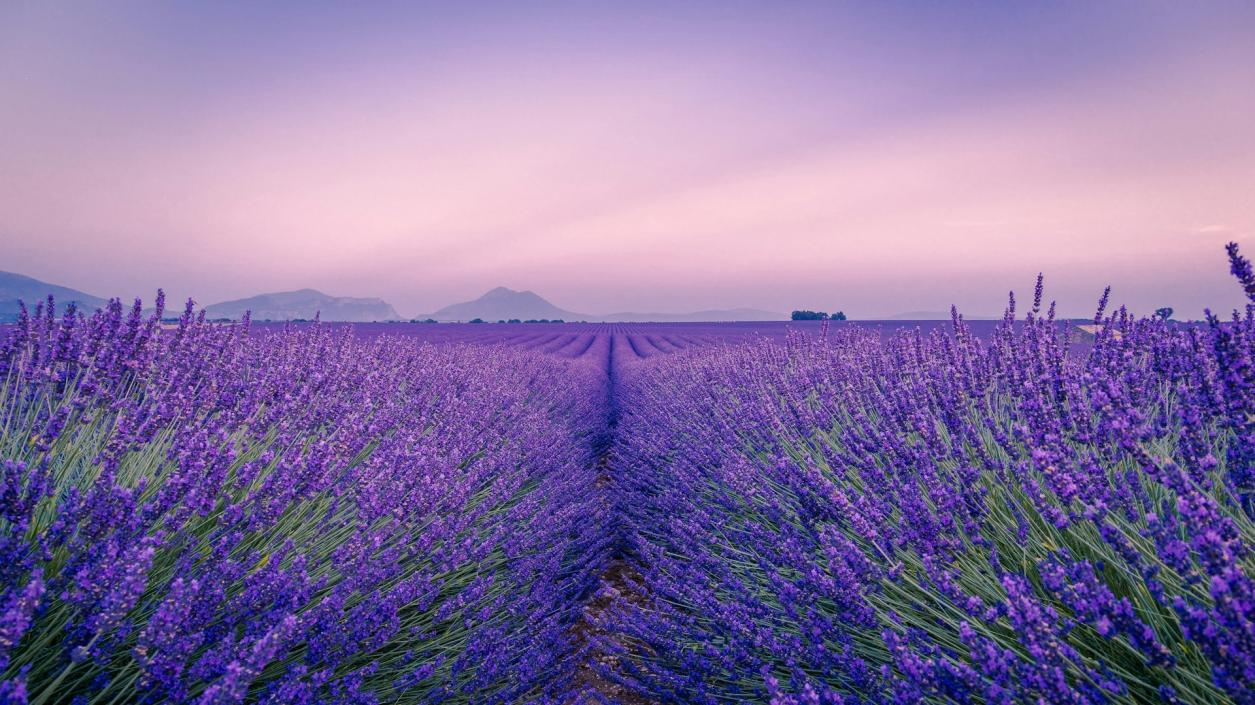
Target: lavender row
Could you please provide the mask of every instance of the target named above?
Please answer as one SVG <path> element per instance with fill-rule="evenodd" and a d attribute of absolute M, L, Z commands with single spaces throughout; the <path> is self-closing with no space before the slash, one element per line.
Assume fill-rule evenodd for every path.
<path fill-rule="evenodd" d="M 241 703 L 522 702 L 560 698 L 578 649 L 570 637 L 579 602 L 605 565 L 607 501 L 597 486 L 589 450 L 605 435 L 605 372 L 600 366 L 497 347 L 432 346 L 384 335 L 366 338 L 320 326 L 259 330 L 247 325 L 210 325 L 187 311 L 176 326 L 116 304 L 87 318 L 69 310 L 57 317 L 50 302 L 4 332 L 0 363 L 0 703 Z"/>
<path fill-rule="evenodd" d="M 1077 350 L 1041 304 L 1040 282 L 1032 309 L 1017 322 L 1014 301 L 992 336 L 975 337 L 957 314 L 950 332 L 900 332 L 888 338 L 851 326 L 754 344 L 659 356 L 620 369 L 616 491 L 633 550 L 641 600 L 623 600 L 604 628 L 626 636 L 603 645 L 626 656 L 605 675 L 667 702 L 702 703 L 1255 703 L 1255 529 L 1255 307 L 1207 326 L 1182 326 L 1117 312 L 1095 316 L 1102 328 L 1091 346 Z M 1248 264 L 1231 250 L 1233 269 L 1255 301 L 1255 279 Z"/>

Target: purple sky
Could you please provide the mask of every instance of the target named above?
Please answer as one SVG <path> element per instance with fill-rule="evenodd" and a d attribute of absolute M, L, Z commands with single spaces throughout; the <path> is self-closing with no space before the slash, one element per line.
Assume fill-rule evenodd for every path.
<path fill-rule="evenodd" d="M 842 309 L 859 318 L 958 305 L 972 314 L 996 313 L 1010 288 L 1028 294 L 1038 270 L 1066 314 L 1087 315 L 1104 285 L 1139 312 L 1170 304 L 1183 318 L 1240 304 L 1241 290 L 1227 278 L 1223 242 L 1255 243 L 1255 3 L 1041 3 L 1035 7 L 966 3 L 747 3 L 621 4 L 383 5 L 312 9 L 304 4 L 54 3 L 17 1 L 0 4 L 0 267 L 102 295 L 149 295 L 157 287 L 204 302 L 309 286 L 336 295 L 383 296 L 405 314 L 423 313 L 501 285 L 535 290 L 563 307 L 589 313 L 733 307 Z"/>

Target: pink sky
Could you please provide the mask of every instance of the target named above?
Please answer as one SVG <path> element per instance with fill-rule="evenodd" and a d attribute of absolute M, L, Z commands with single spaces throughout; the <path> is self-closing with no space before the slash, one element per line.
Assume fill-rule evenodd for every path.
<path fill-rule="evenodd" d="M 1066 313 L 1086 315 L 1105 284 L 1139 312 L 1170 304 L 1184 317 L 1241 303 L 1241 291 L 1227 279 L 1222 243 L 1255 241 L 1255 21 L 1240 5 L 1183 10 L 1170 6 L 933 14 L 885 6 L 712 6 L 685 11 L 547 9 L 510 16 L 504 7 L 461 13 L 399 8 L 347 15 L 272 7 L 265 15 L 126 5 L 122 11 L 16 3 L 0 12 L 0 267 L 102 295 L 147 295 L 158 286 L 206 304 L 267 291 L 312 287 L 336 295 L 383 296 L 407 316 L 473 297 L 497 285 L 535 290 L 564 308 L 591 313 L 733 307 L 842 309 L 860 318 L 959 305 L 973 314 L 997 313 L 1010 287 L 1028 293 L 1039 270 Z"/>

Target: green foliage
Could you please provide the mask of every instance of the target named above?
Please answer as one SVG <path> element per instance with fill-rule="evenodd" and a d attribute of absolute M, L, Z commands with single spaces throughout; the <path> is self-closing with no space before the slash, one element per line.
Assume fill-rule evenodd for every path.
<path fill-rule="evenodd" d="M 829 314 L 821 311 L 801 310 L 794 310 L 791 314 L 791 320 L 797 321 L 804 320 L 829 320 Z"/>

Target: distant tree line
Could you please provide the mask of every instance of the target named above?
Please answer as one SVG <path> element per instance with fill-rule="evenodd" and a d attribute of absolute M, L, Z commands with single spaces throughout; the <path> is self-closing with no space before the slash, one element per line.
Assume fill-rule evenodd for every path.
<path fill-rule="evenodd" d="M 830 314 L 826 312 L 806 310 L 793 310 L 791 316 L 791 320 L 797 321 L 802 320 L 830 320 L 843 321 L 848 319 L 842 310 Z"/>
<path fill-rule="evenodd" d="M 525 320 L 515 319 L 500 319 L 496 322 L 501 324 L 510 323 L 565 323 L 564 319 L 529 319 Z M 480 318 L 477 317 L 467 322 L 474 324 L 481 324 L 487 322 Z"/>

